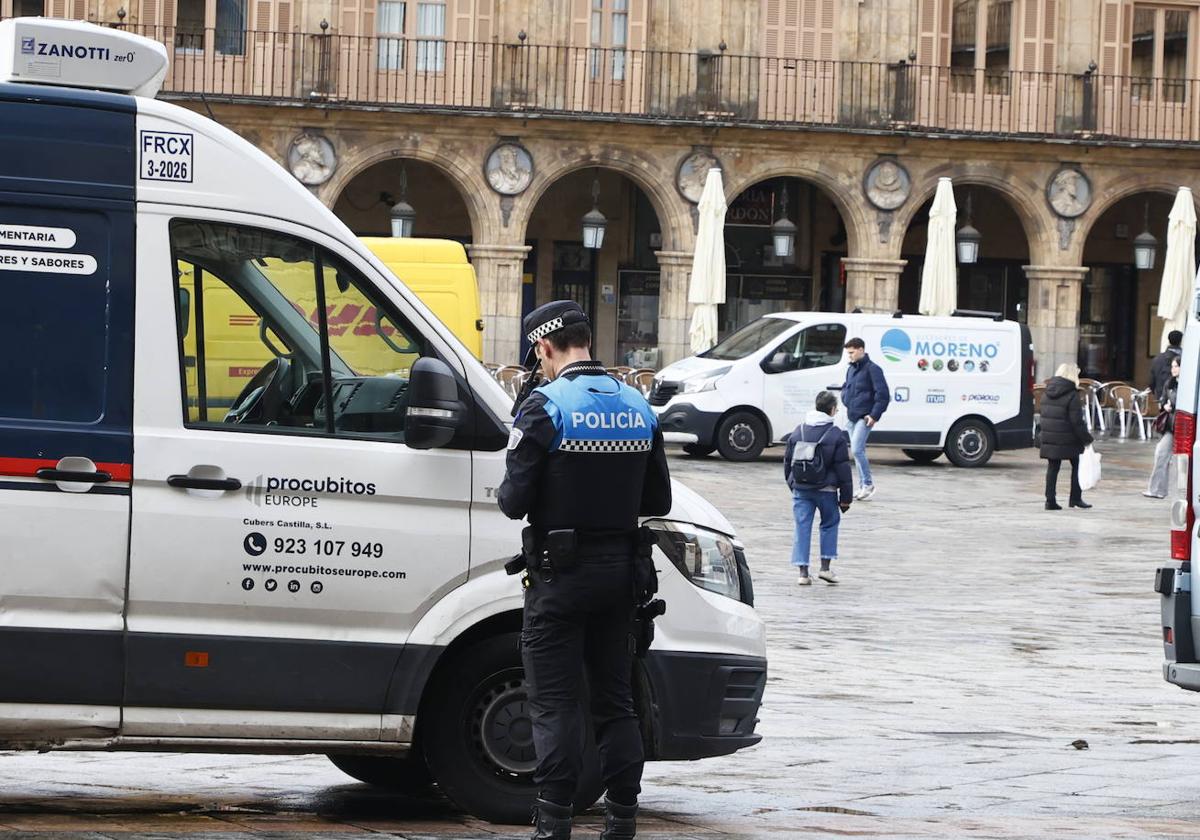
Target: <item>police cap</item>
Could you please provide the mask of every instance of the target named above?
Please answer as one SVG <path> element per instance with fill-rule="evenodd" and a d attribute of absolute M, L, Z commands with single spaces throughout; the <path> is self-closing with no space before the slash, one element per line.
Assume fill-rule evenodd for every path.
<path fill-rule="evenodd" d="M 522 330 L 530 344 L 568 326 L 581 323 L 589 323 L 589 318 L 577 302 L 569 300 L 558 300 L 542 305 L 525 316 L 522 323 Z"/>

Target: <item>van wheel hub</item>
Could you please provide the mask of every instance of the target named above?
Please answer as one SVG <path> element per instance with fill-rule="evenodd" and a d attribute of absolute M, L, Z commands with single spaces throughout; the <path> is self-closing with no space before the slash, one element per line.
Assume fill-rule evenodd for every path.
<path fill-rule="evenodd" d="M 486 688 L 475 705 L 471 725 L 471 732 L 475 746 L 485 761 L 499 771 L 514 774 L 529 774 L 534 770 L 536 759 L 533 746 L 532 723 L 528 706 L 528 694 L 525 680 L 511 678 Z"/>
<path fill-rule="evenodd" d="M 967 428 L 958 437 L 957 444 L 959 451 L 966 457 L 972 459 L 979 456 L 985 447 L 985 442 L 980 431 L 974 428 Z"/>
<path fill-rule="evenodd" d="M 755 431 L 747 423 L 738 423 L 730 428 L 728 435 L 729 442 L 734 449 L 743 452 L 747 451 L 753 447 L 755 440 Z"/>

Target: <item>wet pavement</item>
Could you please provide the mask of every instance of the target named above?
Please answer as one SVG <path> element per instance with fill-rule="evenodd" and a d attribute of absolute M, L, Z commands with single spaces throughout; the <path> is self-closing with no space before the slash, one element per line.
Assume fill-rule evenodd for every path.
<path fill-rule="evenodd" d="M 1153 446 L 1135 441 L 1105 441 L 1104 482 L 1087 497 L 1094 510 L 1042 510 L 1042 464 L 1033 452 L 1001 453 L 983 470 L 959 470 L 942 461 L 919 467 L 891 450 L 872 449 L 878 493 L 844 517 L 837 586 L 797 587 L 790 566 L 791 514 L 777 449 L 750 465 L 672 456 L 674 474 L 720 505 L 745 540 L 760 610 L 768 623 L 771 672 L 760 727 L 762 745 L 727 758 L 648 767 L 643 837 L 1172 837 L 1200 835 L 1200 697 L 1163 683 L 1154 570 L 1167 551 L 1167 503 L 1141 498 Z M 14 840 L 28 832 L 126 840 L 180 835 L 220 838 L 356 837 L 379 832 L 407 838 L 527 836 L 527 831 L 465 819 L 437 796 L 405 800 L 355 783 L 321 757 L 0 753 L 0 840 Z M 596 836 L 600 819 L 583 819 L 578 836 Z"/>

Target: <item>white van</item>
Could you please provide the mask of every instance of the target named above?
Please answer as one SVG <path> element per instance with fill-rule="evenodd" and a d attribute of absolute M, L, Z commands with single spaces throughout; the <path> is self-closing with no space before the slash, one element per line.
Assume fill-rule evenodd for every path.
<path fill-rule="evenodd" d="M 266 155 L 213 121 L 153 98 L 167 65 L 161 44 L 84 23 L 18 18 L 0 23 L 0 354 L 6 383 L 0 404 L 0 749 L 322 753 L 359 780 L 402 787 L 434 779 L 463 809 L 492 821 L 526 822 L 533 799 L 533 753 L 517 639 L 521 625 L 522 587 L 501 566 L 518 549 L 520 524 L 505 519 L 494 500 L 504 469 L 511 401 L 472 354 L 332 213 Z M 650 759 L 696 759 L 751 747 L 766 677 L 765 640 L 743 551 L 729 523 L 703 499 L 676 484 L 674 511 L 649 523 L 658 532 L 661 591 L 669 605 L 650 656 L 638 662 L 634 685 Z M 232 405 L 210 397 L 233 350 L 206 357 L 205 339 L 228 330 L 217 313 L 258 324 L 245 354 L 260 361 Z M 587 808 L 601 792 L 594 758 L 575 802 Z M 205 305 L 206 296 L 240 297 L 247 311 Z"/>
<path fill-rule="evenodd" d="M 1033 437 L 1033 351 L 1027 326 L 991 317 L 935 317 L 848 313 L 790 312 L 767 315 L 733 333 L 710 350 L 668 366 L 656 375 L 650 401 L 658 413 L 667 442 L 681 443 L 690 454 L 706 455 L 715 450 L 729 460 L 742 461 L 756 459 L 767 445 L 783 442 L 811 409 L 819 391 L 842 387 L 849 361 L 842 345 L 851 337 L 863 338 L 870 358 L 882 367 L 891 390 L 891 405 L 870 435 L 869 444 L 897 446 L 917 462 L 933 462 L 943 451 L 956 466 L 973 467 L 985 464 L 996 450 L 1031 446 Z"/>

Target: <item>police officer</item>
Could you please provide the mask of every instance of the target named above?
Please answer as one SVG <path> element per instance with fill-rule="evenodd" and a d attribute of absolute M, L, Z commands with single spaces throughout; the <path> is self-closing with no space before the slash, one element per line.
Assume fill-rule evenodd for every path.
<path fill-rule="evenodd" d="M 604 840 L 633 838 L 644 758 L 639 723 L 631 694 L 638 515 L 664 515 L 671 507 L 671 490 L 663 442 L 656 416 L 638 391 L 613 379 L 590 354 L 591 328 L 585 312 L 573 301 L 556 301 L 538 308 L 525 317 L 522 327 L 547 380 L 520 404 L 508 446 L 506 474 L 497 494 L 500 508 L 511 519 L 529 518 L 524 555 L 529 561 L 521 638 L 537 761 L 534 779 L 539 788 L 533 840 L 563 840 L 570 837 L 573 800 L 581 769 L 584 731 L 581 691 L 585 667 L 592 691 L 591 710 L 606 791 Z"/>

